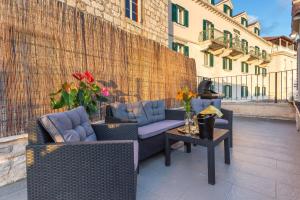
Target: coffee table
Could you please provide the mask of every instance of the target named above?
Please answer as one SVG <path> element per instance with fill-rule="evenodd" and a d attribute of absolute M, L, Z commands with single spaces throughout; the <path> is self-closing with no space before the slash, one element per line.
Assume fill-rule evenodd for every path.
<path fill-rule="evenodd" d="M 202 146 L 207 147 L 208 175 L 208 183 L 212 185 L 216 184 L 215 183 L 215 147 L 223 141 L 224 141 L 225 163 L 229 165 L 230 163 L 230 145 L 229 140 L 230 134 L 228 130 L 222 129 L 214 129 L 214 135 L 213 140 L 203 139 L 196 135 L 197 136 L 183 134 L 179 132 L 177 128 L 165 132 L 165 141 L 166 139 L 165 146 L 165 164 L 166 166 L 170 166 L 171 162 L 171 153 L 170 140 L 177 141 L 183 141 L 186 147 L 186 149 L 187 153 L 191 153 L 191 144 L 194 144 Z"/>

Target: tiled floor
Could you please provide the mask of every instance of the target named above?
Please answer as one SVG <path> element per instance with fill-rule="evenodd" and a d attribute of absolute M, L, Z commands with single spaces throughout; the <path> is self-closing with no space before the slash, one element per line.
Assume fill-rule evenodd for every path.
<path fill-rule="evenodd" d="M 207 175 L 206 150 L 201 147 L 193 147 L 191 155 L 184 153 L 183 149 L 177 150 L 172 153 L 172 163 L 170 167 L 164 167 L 164 155 L 158 155 L 142 163 L 138 180 L 138 200 L 229 200 L 300 200 L 300 133 L 297 133 L 293 122 L 240 118 L 236 118 L 234 122 L 234 147 L 231 152 L 232 158 L 230 167 L 224 164 L 223 153 L 223 144 L 216 151 L 216 186 L 207 185 Z M 24 180 L 20 182 L 0 189 L 0 200 L 26 200 L 26 185 Z"/>

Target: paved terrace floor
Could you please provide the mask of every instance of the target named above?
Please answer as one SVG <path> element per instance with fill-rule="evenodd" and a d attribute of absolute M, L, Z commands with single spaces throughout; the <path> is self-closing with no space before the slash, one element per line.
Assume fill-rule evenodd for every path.
<path fill-rule="evenodd" d="M 216 186 L 207 185 L 207 173 L 206 150 L 201 147 L 193 147 L 191 155 L 184 153 L 183 149 L 175 150 L 172 154 L 172 163 L 170 167 L 164 167 L 164 155 L 158 155 L 148 160 L 142 164 L 138 181 L 138 190 L 137 194 L 138 200 L 229 200 L 300 200 L 300 133 L 296 133 L 294 122 L 240 118 L 236 118 L 234 122 L 234 147 L 231 152 L 232 158 L 232 162 L 230 166 L 225 165 L 223 161 L 223 144 L 216 151 Z M 0 200 L 26 200 L 26 182 L 22 181 L 0 189 Z"/>

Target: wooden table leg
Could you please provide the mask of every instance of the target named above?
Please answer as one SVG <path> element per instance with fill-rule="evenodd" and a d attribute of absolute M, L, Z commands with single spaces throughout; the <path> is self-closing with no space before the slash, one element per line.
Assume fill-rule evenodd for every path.
<path fill-rule="evenodd" d="M 208 145 L 207 150 L 208 166 L 208 183 L 212 185 L 216 184 L 215 183 L 215 153 L 214 146 L 212 145 Z"/>
<path fill-rule="evenodd" d="M 167 136 L 164 138 L 166 138 L 165 141 L 165 166 L 170 166 L 171 162 L 170 153 L 171 152 L 170 147 L 169 140 Z"/>
<path fill-rule="evenodd" d="M 228 138 L 227 137 L 224 141 L 224 152 L 225 156 L 224 154 L 225 159 L 225 163 L 229 165 L 230 163 L 230 139 Z"/>
<path fill-rule="evenodd" d="M 184 143 L 186 150 L 187 153 L 191 153 L 191 143 Z"/>

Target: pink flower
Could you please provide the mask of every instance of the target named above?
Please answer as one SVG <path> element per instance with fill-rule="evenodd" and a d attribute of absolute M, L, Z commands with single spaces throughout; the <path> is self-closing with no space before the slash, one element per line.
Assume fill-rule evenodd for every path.
<path fill-rule="evenodd" d="M 104 86 L 101 90 L 102 95 L 106 97 L 108 97 L 110 95 L 109 92 L 108 88 L 105 87 Z"/>

